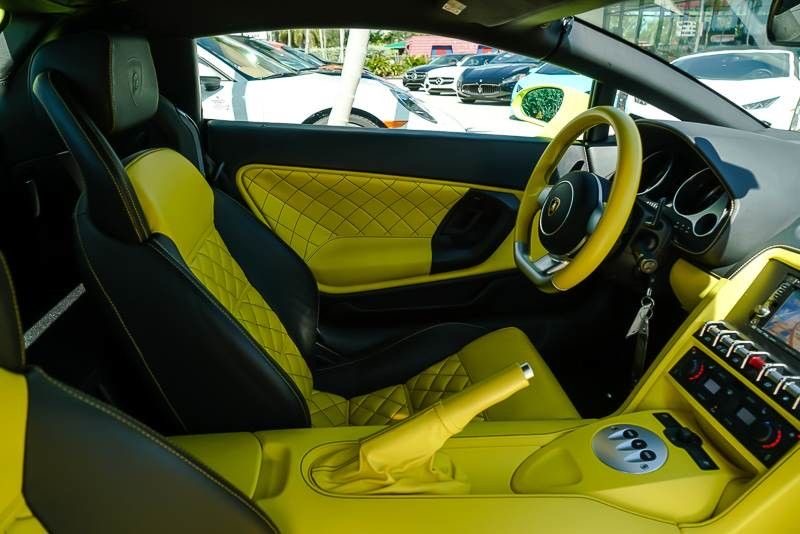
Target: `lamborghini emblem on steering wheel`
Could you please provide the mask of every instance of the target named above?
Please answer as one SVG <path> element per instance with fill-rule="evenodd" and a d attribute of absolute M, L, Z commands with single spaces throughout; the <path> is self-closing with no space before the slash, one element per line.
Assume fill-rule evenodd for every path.
<path fill-rule="evenodd" d="M 551 201 L 547 209 L 547 215 L 549 216 L 553 216 L 556 212 L 560 206 L 561 202 L 560 198 L 556 197 L 554 197 Z"/>

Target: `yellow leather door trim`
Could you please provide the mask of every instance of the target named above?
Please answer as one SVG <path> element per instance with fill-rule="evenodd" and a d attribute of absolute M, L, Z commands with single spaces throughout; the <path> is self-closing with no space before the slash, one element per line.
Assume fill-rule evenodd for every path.
<path fill-rule="evenodd" d="M 27 384 L 24 376 L 0 369 L 0 422 L 0 532 L 35 533 L 45 532 L 38 520 L 33 516 L 26 504 L 22 492 L 26 426 L 28 406 Z"/>
<path fill-rule="evenodd" d="M 450 208 L 473 186 L 436 180 L 367 173 L 260 164 L 251 164 L 238 169 L 236 177 L 237 187 L 252 212 L 305 260 L 317 279 L 321 291 L 335 294 L 359 292 L 473 275 L 514 268 L 509 243 L 505 262 L 492 258 L 473 268 L 431 275 L 431 239 Z M 480 186 L 484 190 L 511 193 L 518 196 L 521 192 Z"/>

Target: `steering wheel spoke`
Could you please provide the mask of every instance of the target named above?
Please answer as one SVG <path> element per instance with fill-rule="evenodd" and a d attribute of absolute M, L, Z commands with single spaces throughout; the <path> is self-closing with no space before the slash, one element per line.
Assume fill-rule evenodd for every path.
<path fill-rule="evenodd" d="M 528 245 L 521 242 L 515 242 L 514 251 L 516 266 L 532 281 L 538 286 L 543 287 L 551 285 L 551 281 L 554 274 L 564 268 L 569 264 L 569 260 L 548 253 L 535 260 L 531 259 Z"/>

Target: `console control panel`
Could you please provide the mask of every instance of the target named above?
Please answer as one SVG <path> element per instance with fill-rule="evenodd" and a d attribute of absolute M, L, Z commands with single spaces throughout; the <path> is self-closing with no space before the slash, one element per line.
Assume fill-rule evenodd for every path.
<path fill-rule="evenodd" d="M 765 367 L 767 363 L 753 368 L 750 362 L 753 358 L 760 357 L 767 361 L 769 357 L 755 354 L 736 354 L 738 364 L 732 360 L 737 348 L 729 344 L 725 349 L 730 367 L 722 365 L 699 349 L 693 346 L 669 372 L 677 382 L 748 450 L 766 466 L 771 466 L 796 444 L 800 436 L 794 426 L 783 417 L 765 401 L 749 389 L 730 369 L 735 369 L 739 372 L 750 369 L 745 376 L 762 385 L 768 370 L 775 367 Z M 733 335 L 722 325 L 717 325 L 714 334 L 706 329 L 699 334 L 702 340 L 710 336 L 714 347 L 720 346 L 720 337 Z M 768 378 L 772 382 L 771 391 L 783 388 L 780 378 Z M 750 351 L 756 352 L 751 346 Z"/>
<path fill-rule="evenodd" d="M 619 471 L 634 474 L 650 473 L 662 467 L 668 458 L 668 450 L 663 439 L 648 429 L 634 425 L 616 425 L 604 428 L 595 435 L 592 441 L 592 447 L 595 454 L 603 463 Z"/>
<path fill-rule="evenodd" d="M 793 415 L 800 418 L 800 374 L 794 368 L 794 360 L 781 355 L 775 355 L 765 350 L 756 342 L 725 322 L 715 321 L 706 323 L 695 335 L 696 339 L 712 352 L 727 362 L 732 370 L 756 386 Z"/>

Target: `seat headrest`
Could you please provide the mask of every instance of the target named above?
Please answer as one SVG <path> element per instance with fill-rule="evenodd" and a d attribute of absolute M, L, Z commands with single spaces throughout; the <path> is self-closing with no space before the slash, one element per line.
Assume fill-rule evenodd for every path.
<path fill-rule="evenodd" d="M 11 275 L 4 257 L 0 252 L 0 368 L 12 371 L 20 371 L 24 366 L 24 344 L 22 330 Z"/>
<path fill-rule="evenodd" d="M 57 75 L 59 83 L 64 82 L 72 97 L 80 103 L 104 134 L 114 134 L 130 129 L 150 119 L 157 112 L 159 93 L 156 73 L 148 41 L 142 37 L 115 35 L 96 32 L 64 36 L 43 45 L 36 51 L 30 68 L 31 84 L 40 74 L 49 72 Z"/>

